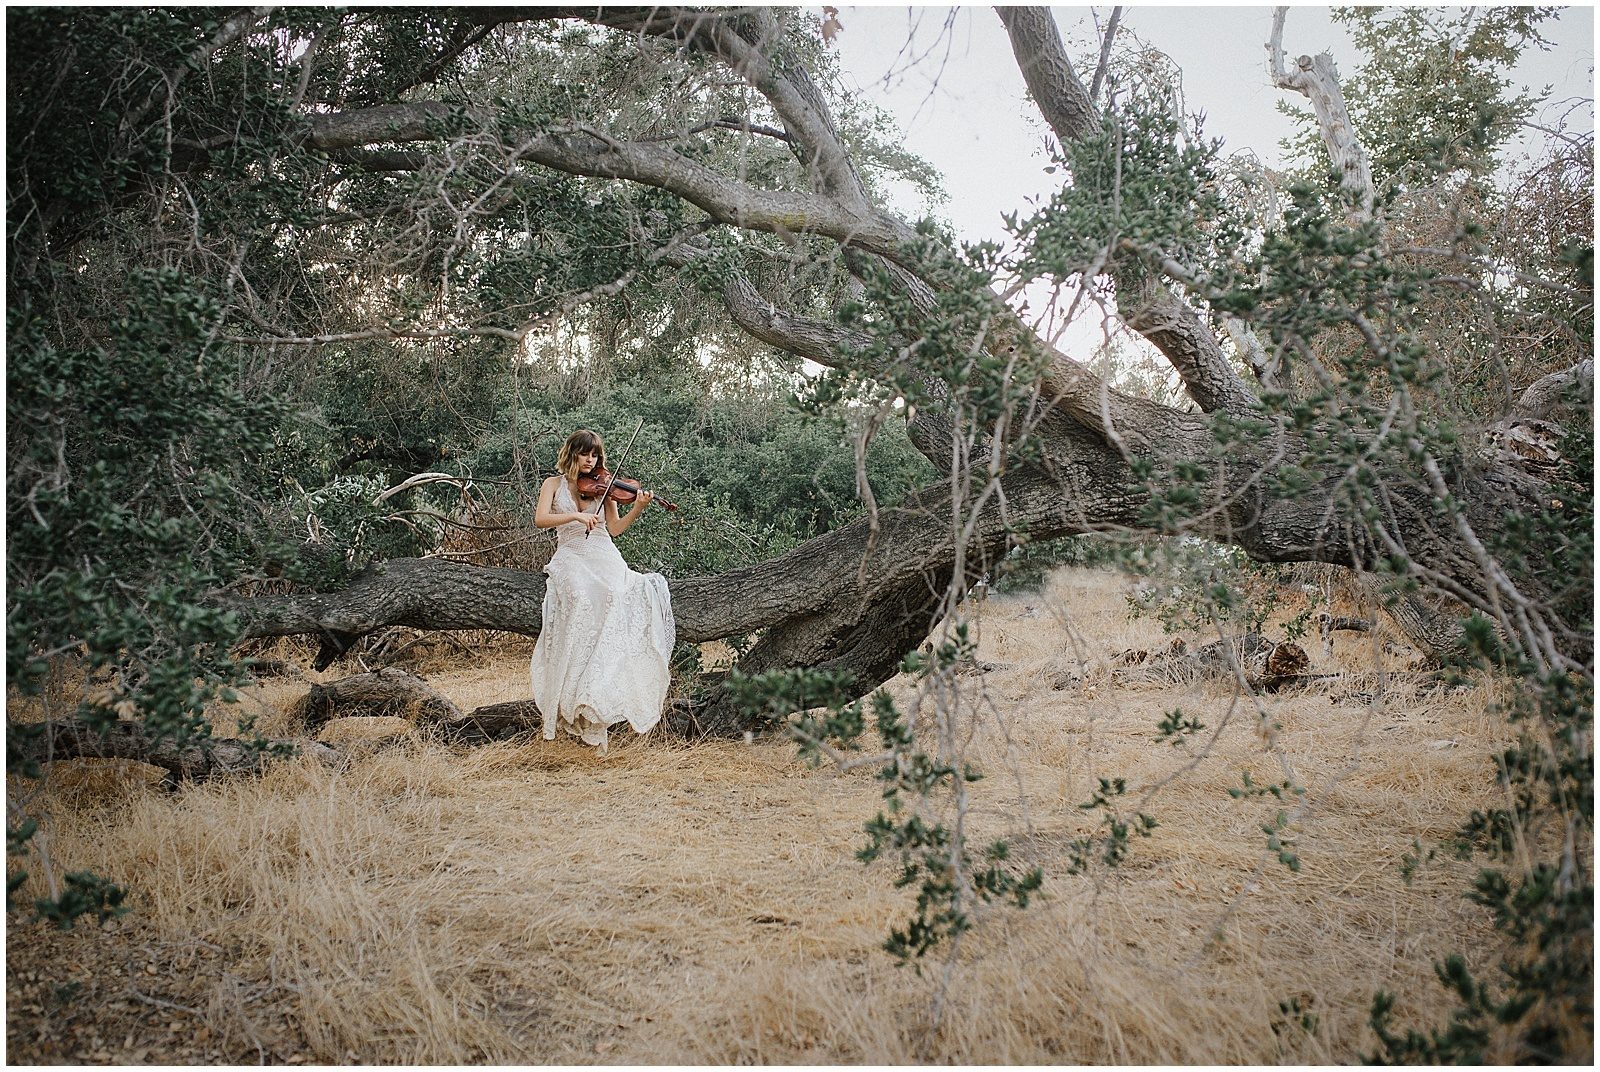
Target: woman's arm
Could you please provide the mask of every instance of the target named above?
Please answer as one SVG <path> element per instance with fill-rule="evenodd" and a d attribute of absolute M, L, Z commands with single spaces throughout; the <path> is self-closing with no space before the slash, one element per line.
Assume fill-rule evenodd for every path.
<path fill-rule="evenodd" d="M 653 492 L 641 490 L 633 506 L 627 514 L 619 517 L 615 501 L 607 500 L 607 522 L 608 530 L 613 537 L 619 536 L 632 524 L 653 498 Z"/>
<path fill-rule="evenodd" d="M 553 497 L 561 477 L 554 476 L 548 478 L 542 483 L 535 514 L 535 526 L 539 528 L 551 528 L 573 521 L 581 521 L 586 525 L 586 529 L 591 530 L 598 521 L 597 514 L 557 512 L 553 510 Z"/>

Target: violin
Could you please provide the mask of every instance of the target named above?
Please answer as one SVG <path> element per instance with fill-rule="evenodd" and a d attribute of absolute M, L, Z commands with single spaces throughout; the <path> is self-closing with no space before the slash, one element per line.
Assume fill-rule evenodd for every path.
<path fill-rule="evenodd" d="M 584 499 L 594 499 L 606 493 L 609 484 L 608 500 L 627 505 L 636 501 L 641 490 L 638 484 L 619 477 L 614 480 L 611 473 L 602 467 L 597 467 L 593 472 L 579 475 L 576 482 L 578 492 Z M 657 493 L 651 500 L 674 512 L 680 508 Z"/>

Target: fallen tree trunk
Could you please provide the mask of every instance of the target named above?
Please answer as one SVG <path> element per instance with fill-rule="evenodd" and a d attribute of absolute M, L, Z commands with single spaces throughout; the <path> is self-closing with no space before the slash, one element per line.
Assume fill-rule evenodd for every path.
<path fill-rule="evenodd" d="M 530 699 L 477 707 L 468 714 L 417 675 L 395 668 L 386 668 L 379 671 L 357 674 L 326 684 L 313 685 L 308 693 L 294 704 L 291 713 L 302 722 L 309 734 L 337 718 L 386 716 L 399 717 L 433 731 L 447 741 L 470 744 L 504 739 L 542 726 L 540 710 Z"/>
<path fill-rule="evenodd" d="M 958 552 L 949 533 L 949 493 L 937 486 L 930 494 L 881 513 L 877 540 L 864 520 L 823 535 L 777 559 L 717 575 L 671 581 L 673 610 L 680 641 L 695 642 L 766 631 L 739 665 L 746 672 L 816 665 L 851 672 L 864 693 L 894 674 L 905 652 L 915 649 L 934 624 Z M 248 636 L 314 633 L 345 646 L 362 634 L 392 623 L 430 629 L 494 629 L 538 636 L 545 585 L 543 574 L 505 569 L 472 567 L 437 559 L 404 559 L 381 564 L 361 576 L 342 592 L 259 599 L 238 605 L 249 621 Z M 966 554 L 969 572 L 993 568 L 1006 546 L 1009 530 L 996 511 L 987 512 Z M 744 729 L 732 712 L 713 703 L 695 709 L 701 733 Z"/>
<path fill-rule="evenodd" d="M 222 776 L 259 773 L 271 756 L 265 749 L 274 746 L 291 746 L 303 755 L 312 755 L 326 762 L 337 759 L 338 751 L 314 741 L 271 739 L 256 742 L 230 738 L 196 738 L 181 746 L 170 738 L 154 739 L 139 723 L 117 722 L 102 732 L 79 720 L 64 720 L 28 725 L 8 725 L 8 746 L 22 758 L 37 763 L 80 758 L 122 759 L 133 760 L 163 768 L 166 772 L 165 784 L 174 786 L 181 782 L 201 782 Z"/>
<path fill-rule="evenodd" d="M 328 684 L 313 684 L 306 696 L 297 701 L 291 712 L 312 732 L 333 718 L 357 716 L 399 716 L 422 724 L 453 723 L 464 718 L 458 707 L 419 677 L 404 670 L 387 668 L 375 672 L 353 675 Z"/>
<path fill-rule="evenodd" d="M 473 745 L 502 740 L 543 729 L 543 716 L 534 700 L 521 700 L 481 706 L 465 713 L 419 678 L 404 671 L 388 669 L 373 673 L 359 674 L 317 687 L 296 703 L 295 712 L 312 731 L 335 719 L 348 717 L 399 716 L 431 731 L 449 743 Z M 708 718 L 709 707 L 679 696 L 667 700 L 660 725 L 662 732 L 673 736 L 693 738 L 738 728 L 726 723 L 716 724 Z"/>
<path fill-rule="evenodd" d="M 996 495 L 969 525 L 964 548 L 952 533 L 953 491 L 948 480 L 936 484 L 879 513 L 876 535 L 865 517 L 814 539 L 777 558 L 715 575 L 671 580 L 672 607 L 680 640 L 690 643 L 763 632 L 737 668 L 747 673 L 807 667 L 850 672 L 861 695 L 889 679 L 948 609 L 945 597 L 960 562 L 962 591 L 998 565 L 1018 531 L 1034 541 L 1110 527 L 1148 529 L 1151 478 L 1136 476 L 1128 457 L 1057 420 L 1040 430 L 1047 465 L 1019 465 L 1003 476 L 1005 511 Z M 376 629 L 394 624 L 426 629 L 492 629 L 538 636 L 546 581 L 541 573 L 466 565 L 432 558 L 394 560 L 373 567 L 342 591 L 261 598 L 236 604 L 247 620 L 248 637 L 314 633 L 325 638 L 324 654 Z M 1325 561 L 1354 566 L 1382 555 L 1362 523 L 1331 507 L 1336 482 L 1287 502 L 1264 493 L 1257 477 L 1273 461 L 1241 455 L 1216 474 L 1225 507 L 1202 516 L 1185 531 L 1227 540 L 1261 561 Z M 1388 529 L 1409 536 L 1416 556 L 1446 575 L 1469 576 L 1476 565 L 1434 524 L 1436 505 L 1423 488 L 1396 484 L 1389 495 Z M 1167 414 L 1138 430 L 1147 457 L 1186 456 L 1210 434 L 1204 421 Z M 716 695 L 696 711 L 703 732 L 730 732 L 753 727 Z M 1294 456 L 1303 448 L 1286 432 L 1272 445 L 1272 458 Z M 1476 510 L 1492 509 L 1498 494 L 1472 501 Z"/>

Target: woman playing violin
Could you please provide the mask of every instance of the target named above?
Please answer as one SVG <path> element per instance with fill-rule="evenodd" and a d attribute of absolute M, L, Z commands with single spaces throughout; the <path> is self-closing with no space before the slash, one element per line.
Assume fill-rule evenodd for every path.
<path fill-rule="evenodd" d="M 653 492 L 638 489 L 633 508 L 621 515 L 614 499 L 599 500 L 607 482 L 588 479 L 604 471 L 605 451 L 600 435 L 581 429 L 570 436 L 558 454 L 558 474 L 547 478 L 541 486 L 535 517 L 536 527 L 556 529 L 558 547 L 545 569 L 547 580 L 540 635 L 529 667 L 534 699 L 541 713 L 545 740 L 554 739 L 558 725 L 605 752 L 609 727 L 626 721 L 638 734 L 648 732 L 659 720 L 670 678 L 668 667 L 676 634 L 666 580 L 657 573 L 639 574 L 628 567 L 612 540 L 627 530 L 654 498 Z"/>

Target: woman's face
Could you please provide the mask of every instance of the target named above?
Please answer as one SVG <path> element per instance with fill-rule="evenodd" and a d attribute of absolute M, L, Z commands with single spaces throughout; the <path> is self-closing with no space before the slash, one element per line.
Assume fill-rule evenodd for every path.
<path fill-rule="evenodd" d="M 584 473 L 592 472 L 599 464 L 600 457 L 599 450 L 592 450 L 579 451 L 576 456 L 579 472 Z"/>

